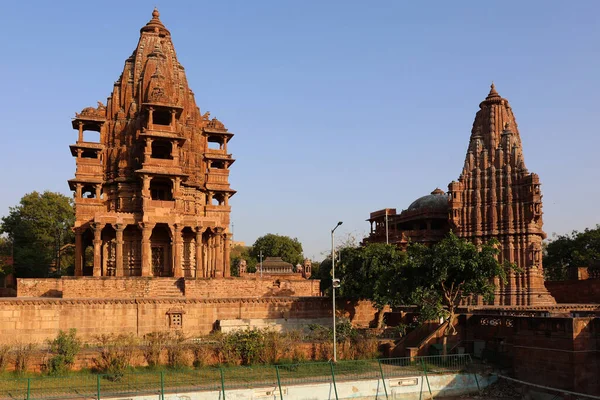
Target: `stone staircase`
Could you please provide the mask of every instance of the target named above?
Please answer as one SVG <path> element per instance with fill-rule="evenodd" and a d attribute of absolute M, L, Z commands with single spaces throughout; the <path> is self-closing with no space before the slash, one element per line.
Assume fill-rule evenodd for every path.
<path fill-rule="evenodd" d="M 147 297 L 162 298 L 181 298 L 185 297 L 185 282 L 183 278 L 175 279 L 177 278 L 156 278 L 152 280 L 150 290 Z"/>

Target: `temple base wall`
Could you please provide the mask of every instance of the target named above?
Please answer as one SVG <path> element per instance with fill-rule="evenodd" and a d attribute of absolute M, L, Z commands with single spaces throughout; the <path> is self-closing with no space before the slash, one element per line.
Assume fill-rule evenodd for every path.
<path fill-rule="evenodd" d="M 144 298 L 184 298 L 188 299 L 233 298 L 246 297 L 250 298 L 290 296 L 305 297 L 313 297 L 320 296 L 319 280 L 287 280 L 280 277 L 260 279 L 236 278 L 213 279 L 120 277 L 65 277 L 57 279 L 17 279 L 17 297 L 48 297 L 78 299 L 87 298 L 123 299 Z"/>
<path fill-rule="evenodd" d="M 22 299 L 16 298 L 0 300 L 0 343 L 13 343 L 17 341 L 25 343 L 39 343 L 55 338 L 59 330 L 77 329 L 77 334 L 85 341 L 89 341 L 102 334 L 132 334 L 140 338 L 149 332 L 172 330 L 180 330 L 187 336 L 200 336 L 208 334 L 216 328 L 219 320 L 248 319 L 315 319 L 331 316 L 331 299 L 311 297 L 297 298 L 282 297 L 253 299 L 243 298 L 217 299 L 34 299 Z M 178 315 L 179 324 L 175 324 L 172 315 Z"/>

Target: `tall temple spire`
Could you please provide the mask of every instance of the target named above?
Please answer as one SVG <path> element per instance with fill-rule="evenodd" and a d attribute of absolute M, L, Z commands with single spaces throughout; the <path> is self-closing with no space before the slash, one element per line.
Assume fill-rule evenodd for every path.
<path fill-rule="evenodd" d="M 229 187 L 229 168 L 234 161 L 226 149 L 232 135 L 220 121 L 201 114 L 188 83 L 183 66 L 179 63 L 170 33 L 160 19 L 160 12 L 155 7 L 150 21 L 141 28 L 137 46 L 125 63 L 120 77 L 114 84 L 107 105 L 84 109 L 73 122 L 73 127 L 79 130 L 79 140 L 70 148 L 77 159 L 76 177 L 68 183 L 75 192 L 77 244 L 76 249 L 76 275 L 159 276 L 229 277 L 229 198 L 236 192 Z M 85 270 L 84 248 L 94 244 L 94 270 Z M 84 142 L 82 135 L 86 129 L 100 132 L 99 143 Z"/>
<path fill-rule="evenodd" d="M 523 273 L 511 272 L 507 286 L 499 282 L 495 303 L 499 304 L 516 305 L 551 304 L 555 301 L 544 288 L 541 259 L 542 241 L 546 236 L 543 230 L 541 193 L 539 178 L 536 174 L 530 174 L 525 167 L 521 142 L 516 120 L 508 101 L 501 97 L 493 83 L 485 100 L 481 102 L 472 127 L 470 140 L 463 170 L 458 180 L 449 184 L 450 212 L 449 218 L 452 228 L 458 236 L 480 244 L 496 237 L 502 246 L 498 261 L 516 264 Z"/>

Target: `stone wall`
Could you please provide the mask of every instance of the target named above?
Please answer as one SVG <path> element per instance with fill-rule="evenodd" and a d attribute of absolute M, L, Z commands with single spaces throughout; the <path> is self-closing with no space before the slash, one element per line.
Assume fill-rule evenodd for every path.
<path fill-rule="evenodd" d="M 597 378 L 600 374 L 600 317 L 580 317 L 576 318 L 560 317 L 491 315 L 470 315 L 468 319 L 466 330 L 463 340 L 465 344 L 481 341 L 485 343 L 485 357 L 492 362 L 512 366 L 515 378 L 536 384 L 590 394 L 600 395 L 600 383 Z M 512 314 L 526 314 L 526 311 L 516 312 Z"/>
<path fill-rule="evenodd" d="M 17 278 L 17 297 L 60 297 L 63 290 L 63 279 L 25 279 Z"/>
<path fill-rule="evenodd" d="M 320 295 L 319 280 L 300 280 L 236 278 L 214 279 L 160 278 L 138 277 L 65 277 L 53 279 L 17 279 L 17 297 L 58 297 L 74 299 L 91 298 L 123 299 L 167 297 L 177 297 L 193 299 L 222 298 L 235 298 L 246 297 L 250 298 L 292 296 L 311 297 Z"/>
<path fill-rule="evenodd" d="M 587 279 L 585 280 L 561 281 L 545 281 L 546 288 L 547 288 L 558 303 L 577 304 L 600 304 L 600 279 Z"/>
<path fill-rule="evenodd" d="M 272 319 L 323 318 L 331 315 L 331 301 L 327 298 L 296 298 L 283 297 L 254 299 L 240 298 L 218 299 L 126 299 L 111 300 L 107 299 L 0 299 L 0 343 L 12 343 L 16 341 L 41 343 L 56 336 L 59 330 L 77 329 L 78 334 L 85 340 L 90 340 L 101 334 L 124 334 L 131 333 L 138 337 L 154 331 L 175 330 L 179 329 L 187 336 L 200 336 L 208 334 L 216 327 L 219 320 L 243 319 Z M 181 327 L 174 324 L 173 315 L 180 315 Z"/>

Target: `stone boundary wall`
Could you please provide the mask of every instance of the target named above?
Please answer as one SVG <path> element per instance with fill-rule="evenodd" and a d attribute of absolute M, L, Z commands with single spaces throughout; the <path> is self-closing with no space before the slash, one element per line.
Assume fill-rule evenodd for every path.
<path fill-rule="evenodd" d="M 236 319 L 275 319 L 322 318 L 331 316 L 331 300 L 323 297 L 308 297 L 300 298 L 282 297 L 273 298 L 185 299 L 39 299 L 9 298 L 0 299 L 0 343 L 41 343 L 56 336 L 59 330 L 77 329 L 78 335 L 84 340 L 89 341 L 102 334 L 132 334 L 140 338 L 150 332 L 170 330 L 180 330 L 188 337 L 207 335 L 217 327 L 218 321 Z M 174 322 L 173 315 L 179 315 L 180 326 Z"/>
<path fill-rule="evenodd" d="M 106 298 L 110 299 L 121 298 L 125 299 L 165 297 L 183 297 L 193 299 L 218 298 L 232 298 L 247 297 L 251 298 L 288 296 L 311 297 L 320 296 L 319 280 L 296 280 L 245 278 L 205 279 L 129 277 L 65 277 L 44 279 L 26 278 L 17 279 L 17 297 L 47 297 L 79 299 L 84 298 Z"/>
<path fill-rule="evenodd" d="M 585 280 L 561 281 L 546 281 L 545 283 L 546 287 L 558 303 L 581 304 L 600 304 L 600 279 L 587 279 Z"/>

